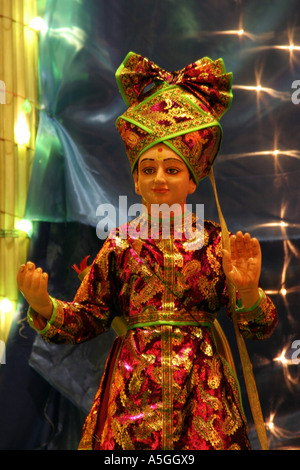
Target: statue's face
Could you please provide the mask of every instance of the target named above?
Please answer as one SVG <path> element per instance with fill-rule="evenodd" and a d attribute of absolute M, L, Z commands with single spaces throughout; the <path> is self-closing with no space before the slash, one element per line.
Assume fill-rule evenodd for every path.
<path fill-rule="evenodd" d="M 143 202 L 148 208 L 152 204 L 168 204 L 169 206 L 176 203 L 182 205 L 186 203 L 186 199 L 188 195 L 193 193 L 196 188 L 196 184 L 190 176 L 188 168 L 184 162 L 174 151 L 164 144 L 157 144 L 142 154 L 138 163 L 138 171 L 134 175 L 136 193 L 142 196 Z"/>

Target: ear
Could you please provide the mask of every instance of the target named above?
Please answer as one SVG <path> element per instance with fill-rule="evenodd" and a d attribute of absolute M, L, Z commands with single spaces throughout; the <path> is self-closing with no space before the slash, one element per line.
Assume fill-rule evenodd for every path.
<path fill-rule="evenodd" d="M 193 178 L 190 178 L 189 183 L 188 194 L 193 194 L 195 191 L 197 187 L 197 185 Z"/>
<path fill-rule="evenodd" d="M 135 191 L 137 195 L 141 195 L 140 193 L 138 179 L 138 172 L 136 167 L 133 172 L 133 176 L 135 187 Z"/>

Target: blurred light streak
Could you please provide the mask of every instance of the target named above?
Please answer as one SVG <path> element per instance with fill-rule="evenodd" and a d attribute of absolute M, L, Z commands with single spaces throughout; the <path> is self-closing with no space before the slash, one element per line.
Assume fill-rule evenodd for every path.
<path fill-rule="evenodd" d="M 291 52 L 296 51 L 300 51 L 300 46 L 296 46 L 293 44 L 289 44 L 291 45 L 283 45 L 273 46 L 273 49 L 276 49 L 287 50 Z"/>
<path fill-rule="evenodd" d="M 285 355 L 288 348 L 287 345 L 282 351 L 280 355 L 274 358 L 273 360 L 279 362 L 283 365 L 291 365 L 293 364 L 292 360 L 288 359 L 287 359 Z"/>
<path fill-rule="evenodd" d="M 257 156 L 271 156 L 275 157 L 282 156 L 286 156 L 298 159 L 300 159 L 300 151 L 298 150 L 284 150 L 272 149 L 274 150 L 269 150 L 253 152 L 248 152 L 233 154 L 222 154 L 220 159 L 223 161 L 228 160 L 233 160 L 241 158 Z"/>
<path fill-rule="evenodd" d="M 274 421 L 275 416 L 275 412 L 271 412 L 269 419 L 265 424 L 266 428 L 270 433 L 271 435 L 280 440 L 285 439 L 296 438 L 295 433 L 285 429 L 276 425 Z"/>
<path fill-rule="evenodd" d="M 83 48 L 83 45 L 86 39 L 86 32 L 82 29 L 75 26 L 71 28 L 66 27 L 60 28 L 49 28 L 48 32 L 50 36 L 55 37 L 68 43 L 75 48 L 76 52 L 77 52 Z"/>
<path fill-rule="evenodd" d="M 294 30 L 295 29 L 288 28 L 287 34 L 288 38 L 288 44 L 276 45 L 266 45 L 250 48 L 247 49 L 247 52 L 256 52 L 264 50 L 280 50 L 289 52 L 289 56 L 290 66 L 292 67 L 293 63 L 295 60 L 298 62 L 300 61 L 295 59 L 294 52 L 298 52 L 300 51 L 300 47 L 299 45 L 295 45 Z"/>
<path fill-rule="evenodd" d="M 299 382 L 299 374 L 297 374 L 293 377 L 290 371 L 289 366 L 294 366 L 295 368 L 295 363 L 293 360 L 286 357 L 286 353 L 288 349 L 290 349 L 291 345 L 289 342 L 288 345 L 284 347 L 279 356 L 275 357 L 273 360 L 274 362 L 278 362 L 281 364 L 285 381 L 286 384 L 288 388 L 292 391 L 293 391 L 293 387 L 297 386 Z"/>
<path fill-rule="evenodd" d="M 260 93 L 265 93 L 271 96 L 276 99 L 279 99 L 283 101 L 290 101 L 291 97 L 290 92 L 277 91 L 277 90 L 268 87 L 264 87 L 259 84 L 255 85 L 257 86 L 237 85 L 233 85 L 232 89 L 236 89 L 250 91 L 255 91 L 259 94 Z"/>
<path fill-rule="evenodd" d="M 269 45 L 259 46 L 252 48 L 247 49 L 246 52 L 254 52 L 265 50 L 283 50 L 291 52 L 298 51 L 300 51 L 300 46 L 295 45 L 292 43 L 288 44 L 290 45 Z"/>
<path fill-rule="evenodd" d="M 258 224 L 253 227 L 257 228 L 261 228 L 266 227 L 266 228 L 275 227 L 285 228 L 287 227 L 300 228 L 300 222 L 299 224 L 283 222 L 284 221 L 279 221 L 281 222 L 273 222 L 261 224 Z"/>
<path fill-rule="evenodd" d="M 195 33 L 190 34 L 185 37 L 194 38 L 199 38 L 205 36 L 234 36 L 234 35 L 247 38 L 253 41 L 263 40 L 267 40 L 273 38 L 275 33 L 271 32 L 259 34 L 253 34 L 249 32 L 244 30 L 242 26 L 239 26 L 239 29 L 233 30 L 206 31 L 202 31 Z"/>
<path fill-rule="evenodd" d="M 300 259 L 300 252 L 293 244 L 290 240 L 287 240 L 287 243 L 290 250 L 294 255 L 296 257 Z"/>
<path fill-rule="evenodd" d="M 268 295 L 277 295 L 279 294 L 283 296 L 284 297 L 289 296 L 287 295 L 299 292 L 300 288 L 300 285 L 297 285 L 292 287 L 286 288 L 287 287 L 282 287 L 279 289 L 265 289 L 265 293 Z"/>

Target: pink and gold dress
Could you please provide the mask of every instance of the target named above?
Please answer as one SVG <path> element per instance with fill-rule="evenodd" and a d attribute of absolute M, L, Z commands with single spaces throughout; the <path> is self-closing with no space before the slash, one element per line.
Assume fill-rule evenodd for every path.
<path fill-rule="evenodd" d="M 108 357 L 104 373 L 90 412 L 85 421 L 79 448 L 110 450 L 205 450 L 250 449 L 246 422 L 241 403 L 239 388 L 234 372 L 216 348 L 212 327 L 220 308 L 225 307 L 229 316 L 225 277 L 222 267 L 222 252 L 220 225 L 205 220 L 202 242 L 195 237 L 193 249 L 184 235 L 180 238 L 152 238 L 142 239 L 129 233 L 124 236 L 129 224 L 117 230 L 106 240 L 72 302 L 53 299 L 54 311 L 51 319 L 40 333 L 48 341 L 58 343 L 80 343 L 109 330 L 114 317 L 123 315 L 127 324 L 127 334 L 116 338 Z M 277 313 L 272 301 L 263 293 L 259 303 L 250 311 L 238 310 L 238 325 L 244 337 L 261 341 L 270 336 L 277 324 Z M 29 321 L 34 327 L 34 313 L 29 309 Z"/>

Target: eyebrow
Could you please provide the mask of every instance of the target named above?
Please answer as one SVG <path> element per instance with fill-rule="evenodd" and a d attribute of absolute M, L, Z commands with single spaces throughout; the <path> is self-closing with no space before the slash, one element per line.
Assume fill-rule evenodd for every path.
<path fill-rule="evenodd" d="M 165 158 L 160 161 L 164 161 L 163 162 L 172 160 L 179 163 L 184 165 L 184 162 L 183 161 L 176 158 L 170 157 L 169 158 Z M 142 163 L 146 161 L 155 161 L 155 159 L 150 158 L 146 158 L 140 161 L 140 163 Z"/>

